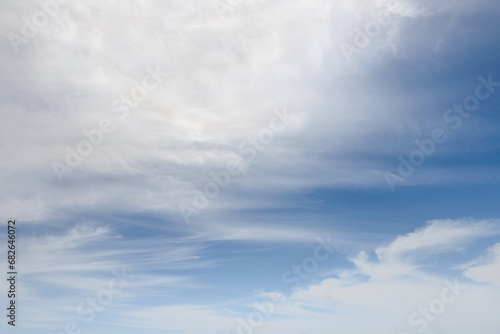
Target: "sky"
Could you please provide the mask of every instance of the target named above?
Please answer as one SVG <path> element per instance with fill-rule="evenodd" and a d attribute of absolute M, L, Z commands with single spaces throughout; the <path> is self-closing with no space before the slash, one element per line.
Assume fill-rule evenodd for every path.
<path fill-rule="evenodd" d="M 0 301 L 3 312 L 0 332 L 23 334 L 134 334 L 138 333 L 187 334 L 390 334 L 497 334 L 500 327 L 498 312 L 500 296 L 500 79 L 500 7 L 496 0 L 271 0 L 139 0 L 135 1 L 5 0 L 0 2 L 0 75 L 1 87 L 0 158 L 1 265 Z M 9 297 L 8 250 L 8 221 L 15 221 L 15 297 Z M 15 322 L 9 315 L 14 300 Z"/>

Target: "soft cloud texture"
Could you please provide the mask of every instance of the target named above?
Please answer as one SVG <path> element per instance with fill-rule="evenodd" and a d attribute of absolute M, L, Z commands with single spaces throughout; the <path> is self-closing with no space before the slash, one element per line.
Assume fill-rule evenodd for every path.
<path fill-rule="evenodd" d="M 12 33 L 20 36 L 43 6 L 38 0 L 1 3 L 0 52 L 2 119 L 0 126 L 0 212 L 18 221 L 19 249 L 20 333 L 61 332 L 69 321 L 76 321 L 82 330 L 94 333 L 237 333 L 242 319 L 259 310 L 255 302 L 280 297 L 258 331 L 264 333 L 381 333 L 416 330 L 407 318 L 439 297 L 446 280 L 468 287 L 437 320 L 428 322 L 429 331 L 439 332 L 497 334 L 499 325 L 495 311 L 499 295 L 498 196 L 499 93 L 493 84 L 490 96 L 454 130 L 442 114 L 474 93 L 480 75 L 500 82 L 497 0 L 460 1 L 358 0 L 235 1 L 221 14 L 219 0 L 71 1 L 58 7 L 25 43 L 12 42 Z M 383 175 L 386 170 L 396 174 L 401 157 L 405 158 L 438 127 L 448 136 L 413 174 L 398 185 L 398 191 L 392 194 Z M 281 280 L 282 273 L 312 257 L 319 237 L 331 236 L 336 250 L 294 290 Z M 105 288 L 116 272 L 126 271 L 129 284 L 88 324 L 75 310 Z M 389 21 L 347 60 L 340 46 L 354 43 L 380 14 Z M 245 170 L 222 186 L 216 177 L 231 163 L 244 163 Z M 204 206 L 195 203 L 210 182 L 221 189 Z M 197 207 L 187 225 L 180 207 Z M 269 134 L 278 114 L 282 129 Z M 443 219 L 465 216 L 471 219 Z"/>

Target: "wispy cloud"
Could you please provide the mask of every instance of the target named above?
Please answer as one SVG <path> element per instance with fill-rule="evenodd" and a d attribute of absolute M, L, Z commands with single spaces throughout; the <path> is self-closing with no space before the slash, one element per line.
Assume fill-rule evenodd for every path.
<path fill-rule="evenodd" d="M 114 272 L 125 269 L 131 284 L 113 299 L 114 312 L 101 312 L 93 323 L 133 331 L 238 332 L 239 320 L 257 309 L 253 299 L 269 299 L 268 288 L 312 246 L 320 236 L 331 235 L 337 252 L 297 289 L 280 293 L 283 297 L 260 329 L 262 333 L 299 332 L 327 333 L 331 331 L 383 333 L 407 329 L 407 318 L 422 305 L 427 307 L 443 288 L 443 279 L 457 279 L 469 289 L 449 309 L 441 322 L 458 334 L 478 331 L 470 319 L 480 319 L 482 334 L 497 334 L 494 299 L 498 296 L 498 243 L 498 219 L 491 219 L 497 192 L 490 189 L 498 184 L 498 96 L 497 91 L 455 131 L 443 128 L 450 137 L 402 187 L 399 193 L 388 194 L 384 171 L 397 168 L 397 156 L 413 151 L 416 139 L 426 138 L 443 123 L 443 112 L 475 90 L 479 74 L 499 81 L 498 0 L 461 1 L 361 0 L 231 1 L 231 9 L 222 14 L 213 5 L 220 0 L 67 2 L 29 37 L 25 36 L 44 5 L 34 0 L 1 3 L 0 56 L 2 119 L 0 126 L 0 211 L 19 220 L 19 262 L 24 319 L 30 334 L 38 328 L 61 331 L 61 321 L 82 320 L 74 309 L 106 287 Z M 245 171 L 232 180 L 187 226 L 178 206 L 187 203 L 233 161 L 250 161 Z M 264 147 L 250 143 L 283 106 L 290 111 L 290 123 Z M 163 73 L 161 85 L 140 95 L 150 69 Z M 82 161 L 65 174 L 61 183 L 53 168 L 54 163 L 66 165 L 75 153 Z M 367 43 L 347 62 L 340 45 L 362 39 Z M 115 127 L 96 144 L 88 137 L 89 131 L 100 130 L 103 118 Z M 477 194 L 477 201 L 447 201 L 439 190 L 453 186 L 454 196 L 470 199 Z M 478 219 L 432 220 L 417 230 L 416 225 L 433 217 L 473 216 Z M 377 12 L 390 20 L 374 34 Z M 12 32 L 29 41 L 12 48 Z M 396 236 L 390 231 L 399 219 L 399 233 L 413 232 Z M 254 262 L 247 264 L 235 255 L 245 253 Z M 440 206 L 425 197 L 430 193 Z M 483 186 L 489 190 L 483 202 Z M 470 184 L 482 189 L 463 189 Z"/>
<path fill-rule="evenodd" d="M 411 104 L 413 91 L 393 91 L 380 76 L 376 86 L 372 85 L 377 67 L 389 69 L 390 63 L 367 63 L 367 58 L 388 54 L 391 47 L 405 53 L 406 41 L 426 37 L 420 30 L 408 31 L 406 17 L 420 18 L 454 14 L 450 3 L 418 5 L 412 1 L 389 3 L 383 1 L 326 3 L 322 1 L 296 2 L 292 8 L 285 3 L 245 3 L 221 18 L 209 3 L 148 2 L 138 4 L 68 4 L 18 56 L 6 52 L 2 65 L 6 87 L 5 109 L 14 110 L 3 118 L 2 152 L 16 167 L 3 162 L 3 176 L 12 180 L 6 191 L 16 196 L 5 196 L 2 201 L 5 208 L 16 209 L 29 221 L 39 221 L 72 207 L 96 207 L 100 205 L 117 210 L 173 213 L 210 179 L 209 173 L 235 159 L 244 159 L 236 146 L 266 124 L 273 109 L 286 105 L 293 109 L 298 122 L 286 129 L 253 163 L 246 176 L 231 183 L 231 187 L 285 193 L 290 189 L 309 189 L 321 186 L 340 187 L 384 187 L 385 156 L 397 156 L 414 138 L 394 139 L 395 130 L 411 134 L 434 125 L 422 123 L 422 106 Z M 355 67 L 338 66 L 343 60 L 337 45 L 353 36 L 356 26 L 362 26 L 376 9 L 392 12 L 393 24 L 389 33 L 372 42 L 379 47 L 367 50 Z M 59 185 L 51 167 L 53 161 L 64 163 L 69 145 L 73 150 L 85 138 L 82 132 L 94 129 L 103 117 L 109 118 L 117 127 L 77 169 L 65 175 L 65 184 Z M 158 66 L 170 76 L 121 122 L 112 102 L 142 82 L 147 68 Z M 459 179 L 459 172 L 430 168 L 407 184 L 425 184 Z M 451 82 L 443 82 L 439 88 L 445 98 L 433 97 L 432 107 L 442 114 L 438 106 L 457 96 L 448 92 Z M 7 10 L 8 24 L 3 29 L 17 29 L 20 24 Z M 336 30 L 333 25 L 348 18 L 355 21 Z M 24 5 L 26 16 L 38 4 L 30 2 Z M 21 185 L 36 187 L 37 193 L 23 191 Z M 462 24 L 457 35 L 470 28 Z M 264 202 L 274 201 L 274 196 L 265 196 Z M 389 39 L 392 46 L 382 47 Z M 484 178 L 484 170 L 475 176 Z M 28 211 L 22 203 L 30 203 Z M 231 199 L 223 200 L 230 207 Z"/>

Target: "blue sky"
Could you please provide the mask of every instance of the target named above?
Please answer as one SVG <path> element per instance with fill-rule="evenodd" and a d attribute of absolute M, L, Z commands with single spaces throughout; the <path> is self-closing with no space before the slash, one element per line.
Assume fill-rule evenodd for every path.
<path fill-rule="evenodd" d="M 17 219 L 17 316 L 15 329 L 2 320 L 1 333 L 142 333 L 203 334 L 415 333 L 498 334 L 498 301 L 500 297 L 500 143 L 500 46 L 498 39 L 500 8 L 495 0 L 415 1 L 411 0 L 181 1 L 39 1 L 2 2 L 1 83 L 2 116 L 0 142 L 2 188 L 0 206 L 4 221 Z M 1 280 L 3 310 L 9 302 L 7 281 Z M 0 231 L 0 249 L 7 252 L 7 227 Z"/>

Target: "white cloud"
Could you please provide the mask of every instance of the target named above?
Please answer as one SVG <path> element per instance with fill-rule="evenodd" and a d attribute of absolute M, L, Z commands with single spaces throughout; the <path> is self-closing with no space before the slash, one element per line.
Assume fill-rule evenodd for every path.
<path fill-rule="evenodd" d="M 435 254 L 460 250 L 465 248 L 468 243 L 487 236 L 500 233 L 498 227 L 498 221 L 488 221 L 478 222 L 463 220 L 435 220 L 429 222 L 427 226 L 412 233 L 399 237 L 387 246 L 377 249 L 376 253 L 380 262 L 385 263 L 408 261 L 415 256 L 420 258 Z"/>
<path fill-rule="evenodd" d="M 356 333 L 362 331 L 361 327 L 354 328 L 347 325 L 352 321 L 365 324 L 372 323 L 371 333 L 382 333 L 388 330 L 396 332 L 406 331 L 411 332 L 415 331 L 420 327 L 411 323 L 423 319 L 419 313 L 422 308 L 429 308 L 434 302 L 443 298 L 442 290 L 453 286 L 457 289 L 456 298 L 451 304 L 446 305 L 444 313 L 427 322 L 430 329 L 447 328 L 457 333 L 465 333 L 476 324 L 483 332 L 492 333 L 499 325 L 493 306 L 495 298 L 500 292 L 497 286 L 491 285 L 487 286 L 468 282 L 459 276 L 452 277 L 448 271 L 455 268 L 455 263 L 445 262 L 441 264 L 442 273 L 432 273 L 419 269 L 412 260 L 418 259 L 421 266 L 430 255 L 437 255 L 444 252 L 456 252 L 468 247 L 475 241 L 497 235 L 498 231 L 496 221 L 450 220 L 443 221 L 432 221 L 425 227 L 403 236 L 398 236 L 389 246 L 377 248 L 376 252 L 379 257 L 379 262 L 369 262 L 367 253 L 363 252 L 357 257 L 351 260 L 357 269 L 347 269 L 336 277 L 327 278 L 320 282 L 293 292 L 287 299 L 301 310 L 313 307 L 331 310 L 329 317 L 335 317 L 335 329 L 351 330 Z M 497 244 L 486 252 L 485 256 L 463 267 L 463 275 L 476 281 L 498 283 L 499 248 Z M 321 312 L 317 312 L 309 318 L 327 318 Z M 477 316 L 483 321 L 480 325 L 472 320 Z M 289 315 L 297 313 L 292 311 Z"/>
<path fill-rule="evenodd" d="M 267 194 L 314 187 L 386 186 L 382 172 L 386 166 L 377 159 L 366 159 L 366 152 L 397 156 L 403 144 L 381 135 L 398 130 L 421 130 L 420 113 L 408 109 L 408 95 L 403 92 L 390 93 L 383 84 L 372 86 L 371 65 L 362 60 L 387 51 L 385 44 L 395 33 L 391 30 L 384 31 L 372 44 L 379 46 L 360 54 L 359 63 L 349 66 L 339 51 L 339 43 L 352 40 L 356 29 L 371 20 L 374 10 L 392 11 L 394 24 L 390 29 L 400 29 L 398 22 L 404 17 L 418 18 L 422 11 L 411 1 L 339 1 L 332 3 L 317 0 L 296 2 L 292 7 L 286 2 L 243 2 L 222 17 L 207 2 L 147 1 L 131 4 L 89 2 L 62 7 L 40 34 L 21 47 L 20 54 L 16 56 L 7 47 L 2 65 L 6 90 L 3 110 L 13 110 L 3 116 L 2 146 L 16 166 L 2 161 L 2 176 L 12 180 L 1 202 L 4 207 L 26 221 L 40 222 L 54 215 L 62 215 L 69 206 L 90 208 L 100 205 L 116 211 L 146 211 L 161 214 L 178 214 L 178 204 L 191 201 L 194 188 L 200 188 L 210 180 L 209 173 L 233 159 L 242 158 L 236 146 L 267 124 L 274 108 L 290 107 L 299 121 L 278 135 L 266 151 L 260 153 L 246 176 L 234 179 L 231 184 L 236 190 L 238 185 L 263 194 L 262 205 L 271 205 L 276 197 Z M 51 166 L 52 161 L 65 162 L 67 144 L 74 148 L 84 137 L 81 130 L 93 130 L 104 116 L 110 118 L 117 128 L 70 174 L 65 174 L 65 183 L 59 184 Z M 112 102 L 141 82 L 149 67 L 158 66 L 170 76 L 121 122 L 111 110 Z M 2 29 L 20 30 L 20 23 L 11 12 L 28 16 L 40 7 L 35 0 L 18 9 L 10 8 L 2 14 L 9 24 Z M 430 168 L 430 179 L 417 177 L 408 183 L 447 181 Z M 222 210 L 242 201 L 236 195 L 217 207 Z M 37 193 L 22 191 L 28 186 L 38 189 Z M 447 177 L 456 180 L 455 174 L 446 171 Z M 390 43 L 402 43 L 403 36 Z M 387 103 L 379 100 L 382 92 Z M 28 201 L 30 209 L 22 208 Z"/>
<path fill-rule="evenodd" d="M 488 251 L 487 255 L 480 259 L 466 266 L 465 267 L 464 275 L 478 282 L 487 282 L 496 284 L 500 286 L 500 244 L 498 243 L 492 247 Z"/>
<path fill-rule="evenodd" d="M 148 273 L 125 296 L 130 300 L 167 286 L 198 288 L 202 284 L 188 274 L 160 276 L 147 270 L 160 267 L 175 270 L 200 269 L 218 264 L 204 257 L 205 243 L 222 240 L 253 242 L 312 242 L 320 228 L 304 228 L 304 222 L 260 221 L 243 215 L 223 216 L 228 212 L 300 206 L 279 196 L 313 188 L 386 187 L 382 173 L 400 153 L 412 145 L 415 138 L 435 126 L 435 107 L 458 96 L 456 92 L 475 84 L 457 79 L 415 92 L 411 85 L 426 69 L 427 61 L 456 52 L 455 46 L 440 42 L 450 37 L 457 38 L 476 29 L 458 20 L 446 28 L 439 15 L 458 17 L 469 10 L 495 13 L 494 2 L 430 1 L 298 0 L 291 5 L 289 1 L 242 1 L 234 10 L 219 16 L 209 0 L 108 2 L 70 2 L 15 55 L 5 38 L 0 55 L 2 118 L 0 137 L 0 176 L 4 181 L 0 198 L 0 211 L 38 229 L 47 228 L 47 235 L 24 238 L 23 258 L 25 314 L 34 329 L 71 317 L 74 307 L 105 282 L 110 269 L 125 266 Z M 376 260 L 369 250 L 351 259 L 354 268 L 297 292 L 277 309 L 277 313 L 313 319 L 305 325 L 298 320 L 281 319 L 267 323 L 262 332 L 315 330 L 325 323 L 352 333 L 359 317 L 371 320 L 359 332 L 371 331 L 370 322 L 397 314 L 403 317 L 438 294 L 442 280 L 419 270 L 432 255 L 460 250 L 475 240 L 498 233 L 497 221 L 438 220 L 375 250 Z M 201 189 L 226 162 L 243 157 L 237 146 L 268 124 L 274 109 L 286 106 L 293 110 L 295 119 L 252 163 L 246 175 L 233 178 L 229 187 L 206 210 L 206 219 L 185 227 L 177 205 L 192 201 L 194 189 Z M 232 321 L 214 310 L 217 306 L 176 305 L 142 308 L 130 313 L 130 324 L 164 328 L 166 313 L 173 328 L 227 330 Z M 67 146 L 74 148 L 85 137 L 81 131 L 95 129 L 104 116 L 111 119 L 116 129 L 59 184 L 50 163 L 65 160 Z M 83 212 L 100 218 L 134 215 L 134 226 L 152 227 L 143 215 L 153 215 L 183 237 L 121 238 L 113 221 L 106 225 L 85 223 L 72 227 Z M 499 180 L 497 170 L 488 167 L 456 169 L 425 167 L 407 185 Z M 352 40 L 357 28 L 363 28 L 377 10 L 391 11 L 393 22 L 349 65 L 339 50 L 340 43 Z M 170 76 L 122 121 L 111 109 L 113 101 L 141 83 L 149 67 L 158 66 Z M 39 8 L 38 0 L 2 3 L 0 35 L 22 30 L 21 16 L 31 17 Z M 489 256 L 464 268 L 464 276 L 479 282 L 498 283 L 498 245 Z M 476 314 L 498 291 L 489 286 L 470 292 L 470 304 L 463 306 L 460 321 L 468 311 L 494 326 L 490 313 Z M 53 297 L 61 302 L 49 310 L 43 307 L 45 300 L 39 282 L 78 292 L 72 298 Z M 417 61 L 422 66 L 405 73 L 392 65 L 395 58 L 403 62 Z M 465 139 L 472 142 L 482 133 L 484 121 L 470 121 L 475 130 Z M 337 314 L 314 318 L 312 307 L 322 307 Z M 401 76 L 408 87 L 400 87 L 389 76 Z M 339 244 L 355 244 L 344 235 L 338 235 Z M 387 309 L 380 311 L 380 301 L 387 303 Z M 428 67 L 430 71 L 442 71 L 443 67 Z"/>
<path fill-rule="evenodd" d="M 459 243 L 465 247 L 480 239 L 490 237 L 498 232 L 493 221 L 454 220 L 432 221 L 426 226 L 404 236 L 400 236 L 387 246 L 376 249 L 392 249 L 391 262 L 384 262 L 384 256 L 377 262 L 370 262 L 366 252 L 351 260 L 355 268 L 348 268 L 335 277 L 331 277 L 289 293 L 275 292 L 256 292 L 253 299 L 241 298 L 236 301 L 214 305 L 164 305 L 133 310 L 131 305 L 123 305 L 125 314 L 122 324 L 136 327 L 194 331 L 204 330 L 221 331 L 236 331 L 244 320 L 260 311 L 264 320 L 262 326 L 250 327 L 263 333 L 277 333 L 289 330 L 305 330 L 313 328 L 319 333 L 328 333 L 333 327 L 337 331 L 349 331 L 353 333 L 362 333 L 369 329 L 371 333 L 402 332 L 416 332 L 422 325 L 424 317 L 421 310 L 431 310 L 439 300 L 446 300 L 444 312 L 432 315 L 433 319 L 425 324 L 431 331 L 446 329 L 461 334 L 477 326 L 482 332 L 493 334 L 495 328 L 499 325 L 494 306 L 496 296 L 500 296 L 499 286 L 478 284 L 466 280 L 455 271 L 456 277 L 448 271 L 456 268 L 456 263 L 446 262 L 441 263 L 443 273 L 423 271 L 411 262 L 406 263 L 393 260 L 402 258 L 396 254 L 422 261 L 428 260 L 427 248 L 434 248 L 434 253 L 460 251 Z M 498 243 L 487 252 L 487 256 L 467 265 L 464 276 L 482 281 L 491 280 L 496 271 L 489 269 L 489 265 L 498 266 Z M 203 320 L 205 327 L 198 327 L 199 322 L 186 324 L 186 312 Z M 408 247 L 400 247 L 404 240 Z M 481 319 L 480 325 L 473 319 Z M 447 234 L 450 240 L 443 241 Z"/>

